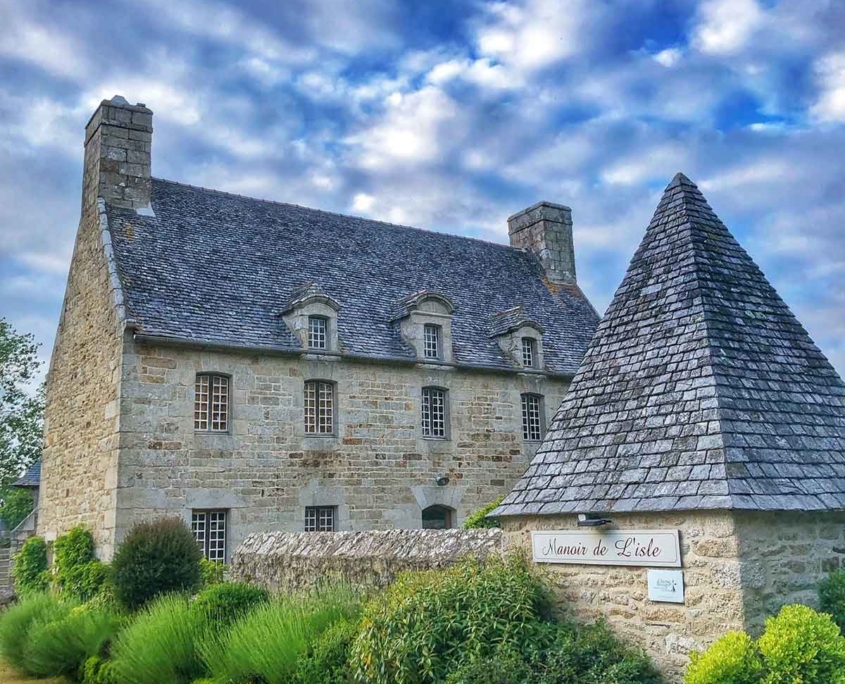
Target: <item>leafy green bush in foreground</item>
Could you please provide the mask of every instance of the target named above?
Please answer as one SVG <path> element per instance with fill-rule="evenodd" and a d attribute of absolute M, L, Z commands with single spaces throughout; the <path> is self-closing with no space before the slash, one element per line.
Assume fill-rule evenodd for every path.
<path fill-rule="evenodd" d="M 12 572 L 15 582 L 15 587 L 18 594 L 24 596 L 32 593 L 46 591 L 49 581 L 48 571 L 47 546 L 45 541 L 42 537 L 33 536 L 26 540 L 20 550 L 15 556 Z"/>
<path fill-rule="evenodd" d="M 494 657 L 501 648 L 506 647 L 521 653 L 523 649 L 532 648 L 543 633 L 541 618 L 550 608 L 545 588 L 537 576 L 530 571 L 524 561 L 515 557 L 506 561 L 492 560 L 485 564 L 467 560 L 445 570 L 406 573 L 398 577 L 394 584 L 371 600 L 365 608 L 361 630 L 354 644 L 352 657 L 359 679 L 377 684 L 393 684 L 397 682 L 439 683 L 466 662 Z"/>
<path fill-rule="evenodd" d="M 136 610 L 157 596 L 174 592 L 193 592 L 199 588 L 201 577 L 200 562 L 203 556 L 189 528 L 179 518 L 164 518 L 153 522 L 136 525 L 119 546 L 112 563 L 114 588 L 118 600 L 129 610 Z"/>
<path fill-rule="evenodd" d="M 268 684 L 288 684 L 294 676 L 299 658 L 321 633 L 337 621 L 355 616 L 359 608 L 357 600 L 351 591 L 342 587 L 335 587 L 304 596 L 280 598 L 258 607 L 234 624 L 228 632 L 205 641 L 201 646 L 202 655 L 215 679 L 224 682 L 242 682 L 259 681 Z"/>
<path fill-rule="evenodd" d="M 829 615 L 821 614 L 804 605 L 790 605 L 782 608 L 778 616 L 767 618 L 765 632 L 755 644 L 748 635 L 741 632 L 728 633 L 717 641 L 703 654 L 694 654 L 685 677 L 685 684 L 845 684 L 845 638 Z"/>
<path fill-rule="evenodd" d="M 463 529 L 486 529 L 499 528 L 500 524 L 498 520 L 485 517 L 499 506 L 504 497 L 503 496 L 498 498 L 470 514 L 463 523 Z"/>
<path fill-rule="evenodd" d="M 351 684 L 355 681 L 348 661 L 351 647 L 357 634 L 358 628 L 357 621 L 342 619 L 327 628 L 299 658 L 297 664 L 295 680 L 299 684 Z"/>
<path fill-rule="evenodd" d="M 819 584 L 818 590 L 820 611 L 831 615 L 834 621 L 839 627 L 841 631 L 845 634 L 845 569 L 841 569 L 832 573 Z"/>
<path fill-rule="evenodd" d="M 269 593 L 266 589 L 242 583 L 234 583 L 227 582 L 213 585 L 201 591 L 193 602 L 193 609 L 201 615 L 203 620 L 208 624 L 212 624 L 218 630 L 227 627 L 258 605 L 269 601 Z"/>
<path fill-rule="evenodd" d="M 110 568 L 95 557 L 95 546 L 93 537 L 90 531 L 81 525 L 73 528 L 66 534 L 58 537 L 53 545 L 54 561 L 54 581 L 59 588 L 70 596 L 85 601 L 92 599 L 100 592 L 109 577 Z"/>

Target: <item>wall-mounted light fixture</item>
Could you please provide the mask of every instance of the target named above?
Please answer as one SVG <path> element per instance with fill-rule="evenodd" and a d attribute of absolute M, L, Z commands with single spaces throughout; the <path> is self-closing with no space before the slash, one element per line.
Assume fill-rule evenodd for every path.
<path fill-rule="evenodd" d="M 436 485 L 439 486 L 445 486 L 449 484 L 450 480 L 450 478 L 446 475 L 442 475 L 444 476 L 437 477 L 435 480 Z"/>
<path fill-rule="evenodd" d="M 600 517 L 598 514 L 590 513 L 582 513 L 578 515 L 577 522 L 577 526 L 582 527 L 598 527 L 611 524 L 612 520 Z"/>

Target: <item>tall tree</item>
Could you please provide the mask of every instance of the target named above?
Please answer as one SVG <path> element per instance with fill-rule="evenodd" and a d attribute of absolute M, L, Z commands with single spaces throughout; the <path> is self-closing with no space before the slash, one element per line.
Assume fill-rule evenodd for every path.
<path fill-rule="evenodd" d="M 42 364 L 37 357 L 38 345 L 31 334 L 18 334 L 6 319 L 0 317 L 0 486 L 6 485 L 19 478 L 23 471 L 41 455 L 43 432 L 43 419 L 45 398 L 43 383 L 33 396 L 31 389 L 32 384 Z"/>

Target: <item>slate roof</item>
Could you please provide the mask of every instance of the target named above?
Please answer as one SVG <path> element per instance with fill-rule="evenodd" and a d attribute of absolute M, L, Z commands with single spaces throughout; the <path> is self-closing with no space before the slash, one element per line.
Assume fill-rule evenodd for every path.
<path fill-rule="evenodd" d="M 714 213 L 697 187 L 680 173 L 667 188 L 624 279 L 600 325 L 570 389 L 530 467 L 493 515 L 706 509 L 785 510 L 845 509 L 845 385 L 756 265 Z"/>
<path fill-rule="evenodd" d="M 40 486 L 41 470 L 41 459 L 38 459 L 31 465 L 20 479 L 13 483 L 13 486 L 20 487 L 32 487 L 36 488 Z"/>
<path fill-rule="evenodd" d="M 455 361 L 459 364 L 515 370 L 494 339 L 489 338 L 489 315 L 522 304 L 545 329 L 544 353 L 549 373 L 571 376 L 576 371 L 599 318 L 577 285 L 550 286 L 544 283 L 540 262 L 530 253 L 503 245 L 340 215 L 292 205 L 259 200 L 152 179 L 152 217 L 107 204 L 108 225 L 127 310 L 139 333 L 206 344 L 300 352 L 299 343 L 279 315 L 299 287 L 312 281 L 339 304 L 338 329 L 343 353 L 378 358 L 415 359 L 413 349 L 402 340 L 398 326 L 390 322 L 398 302 L 408 295 L 425 289 L 447 296 L 456 306 L 452 328 Z"/>

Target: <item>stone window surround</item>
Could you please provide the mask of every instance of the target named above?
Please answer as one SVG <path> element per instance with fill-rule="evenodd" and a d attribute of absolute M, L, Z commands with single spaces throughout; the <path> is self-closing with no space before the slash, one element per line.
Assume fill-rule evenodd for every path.
<path fill-rule="evenodd" d="M 519 327 L 496 337 L 497 342 L 507 357 L 511 359 L 520 367 L 530 371 L 541 371 L 545 368 L 543 344 L 543 330 L 534 324 L 526 323 Z M 522 345 L 524 339 L 534 340 L 534 364 L 530 367 L 524 366 Z"/>
<path fill-rule="evenodd" d="M 308 421 L 307 410 L 305 395 L 307 391 L 307 387 L 309 383 L 315 383 L 315 414 L 314 419 L 316 427 L 319 427 L 320 415 L 320 385 L 329 385 L 331 388 L 331 398 L 332 428 L 331 432 L 304 432 L 304 437 L 308 439 L 337 438 L 339 433 L 338 382 L 323 378 L 309 378 L 304 380 L 302 385 L 303 391 L 303 430 Z"/>
<path fill-rule="evenodd" d="M 423 355 L 426 360 L 441 360 L 442 338 L 442 327 L 438 325 L 430 323 L 423 324 Z"/>
<path fill-rule="evenodd" d="M 435 364 L 453 364 L 451 325 L 454 311 L 454 306 L 448 298 L 433 292 L 425 292 L 420 295 L 409 308 L 407 313 L 400 319 L 400 332 L 402 337 L 416 352 L 418 358 L 421 362 Z M 426 325 L 439 326 L 439 359 L 425 358 L 424 330 Z"/>
<path fill-rule="evenodd" d="M 221 562 L 226 562 L 228 555 L 229 517 L 229 511 L 225 509 L 191 509 L 191 529 L 197 542 L 201 546 L 204 556 L 210 560 Z M 218 517 L 218 526 L 222 515 L 223 546 L 221 554 L 212 552 L 212 519 L 214 515 Z M 202 539 L 197 537 L 199 518 L 202 517 Z"/>
<path fill-rule="evenodd" d="M 329 346 L 330 321 L 327 317 L 316 315 L 310 315 L 308 318 L 308 350 L 327 351 Z"/>
<path fill-rule="evenodd" d="M 538 443 L 542 441 L 546 431 L 545 404 L 544 396 L 535 392 L 525 392 L 520 395 L 520 409 L 522 424 L 523 441 L 530 443 Z M 525 436 L 529 431 L 529 427 L 526 423 L 526 403 L 531 398 L 538 399 L 539 436 L 537 439 L 530 439 Z"/>
<path fill-rule="evenodd" d="M 302 347 L 307 353 L 318 354 L 337 354 L 340 350 L 340 342 L 338 334 L 338 306 L 336 302 L 328 297 L 313 296 L 298 304 L 283 315 L 284 322 L 296 337 Z M 326 319 L 326 345 L 324 349 L 311 349 L 309 345 L 309 321 L 313 317 Z"/>
<path fill-rule="evenodd" d="M 231 434 L 233 421 L 233 379 L 230 373 L 211 371 L 202 371 L 196 373 L 192 401 L 194 408 L 194 421 L 193 419 L 194 432 L 199 435 L 226 435 Z M 215 377 L 220 378 L 225 378 L 227 382 L 226 411 L 226 430 L 212 429 L 213 399 L 213 383 Z M 196 405 L 197 401 L 196 388 L 201 377 L 205 377 L 209 378 L 207 413 L 206 421 L 207 423 L 207 428 L 198 428 L 196 425 Z"/>
<path fill-rule="evenodd" d="M 450 397 L 448 388 L 440 386 L 430 385 L 426 385 L 420 389 L 420 405 L 421 431 L 423 439 L 429 441 L 449 441 L 451 437 L 450 412 Z M 425 398 L 426 392 L 433 390 L 442 392 L 443 400 L 443 428 L 444 434 L 440 436 L 424 434 L 423 429 L 422 417 L 425 410 Z M 428 420 L 431 421 L 431 416 Z"/>

